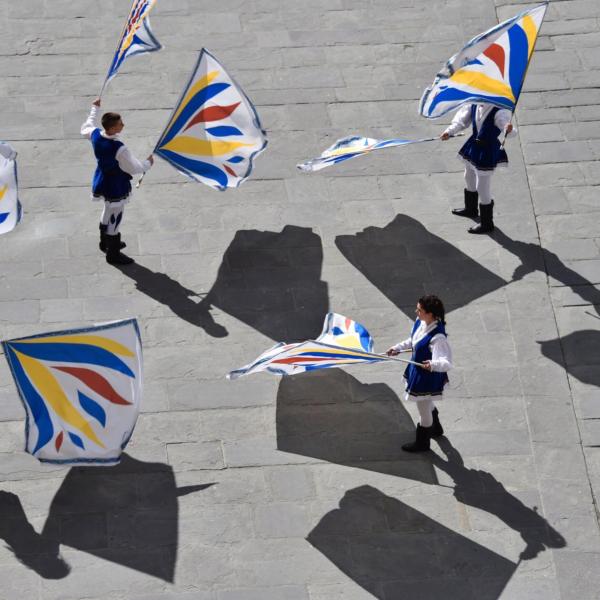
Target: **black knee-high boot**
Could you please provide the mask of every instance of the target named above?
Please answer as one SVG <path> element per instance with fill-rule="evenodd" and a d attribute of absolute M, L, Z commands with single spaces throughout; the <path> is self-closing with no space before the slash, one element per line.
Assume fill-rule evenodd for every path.
<path fill-rule="evenodd" d="M 107 252 L 107 244 L 106 242 L 108 225 L 105 225 L 101 223 L 99 224 L 100 236 L 99 249 L 103 252 Z M 126 243 L 121 241 L 120 240 L 120 233 L 119 236 L 119 245 L 120 249 L 126 248 Z"/>
<path fill-rule="evenodd" d="M 126 265 L 135 262 L 131 258 L 125 255 L 120 252 L 120 234 L 114 235 L 110 235 L 106 234 L 106 260 L 108 264 Z"/>
<path fill-rule="evenodd" d="M 474 234 L 480 234 L 492 232 L 494 230 L 493 215 L 493 207 L 494 203 L 493 200 L 488 204 L 479 204 L 480 218 L 480 223 L 477 225 L 469 229 L 468 232 Z"/>
<path fill-rule="evenodd" d="M 435 438 L 440 437 L 444 434 L 443 428 L 439 419 L 439 414 L 437 408 L 434 408 L 432 412 L 433 422 L 431 429 L 431 438 Z"/>
<path fill-rule="evenodd" d="M 462 216 L 472 218 L 476 218 L 478 215 L 478 192 L 474 191 L 472 192 L 464 188 L 464 208 L 453 209 L 451 213 L 457 216 Z"/>
<path fill-rule="evenodd" d="M 418 423 L 416 430 L 416 437 L 415 442 L 402 445 L 402 449 L 405 451 L 414 453 L 415 452 L 419 452 L 428 451 L 430 448 L 430 443 L 431 433 L 432 427 L 423 427 Z"/>

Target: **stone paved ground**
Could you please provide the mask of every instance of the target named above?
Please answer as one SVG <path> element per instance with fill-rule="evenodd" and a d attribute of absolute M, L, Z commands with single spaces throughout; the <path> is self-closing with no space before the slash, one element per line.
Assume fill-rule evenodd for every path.
<path fill-rule="evenodd" d="M 443 123 L 428 123 L 416 116 L 417 99 L 443 61 L 467 39 L 523 7 L 512 0 L 361 0 L 220 0 L 159 1 L 152 23 L 165 51 L 129 61 L 107 92 L 103 108 L 122 111 L 131 148 L 142 156 L 151 149 L 203 44 L 225 63 L 257 105 L 271 141 L 250 182 L 224 195 L 187 181 L 162 162 L 153 169 L 126 214 L 122 232 L 137 266 L 119 270 L 107 265 L 96 249 L 98 208 L 87 200 L 93 156 L 77 132 L 105 73 L 128 2 L 124 0 L 4 0 L 0 18 L 0 136 L 17 147 L 25 218 L 19 229 L 0 239 L 0 335 L 4 338 L 130 316 L 140 319 L 145 353 L 144 408 L 124 462 L 111 470 L 42 468 L 23 451 L 23 414 L 5 363 L 0 366 L 0 597 L 53 599 L 286 600 L 424 599 L 428 598 L 591 599 L 600 596 L 600 541 L 595 500 L 600 493 L 600 241 L 598 193 L 600 182 L 600 4 L 595 0 L 552 1 L 517 113 L 519 136 L 507 143 L 512 167 L 495 178 L 498 229 L 494 236 L 474 239 L 448 209 L 461 202 L 461 175 L 454 141 L 388 151 L 311 177 L 293 167 L 347 133 L 420 135 L 440 132 Z M 315 336 L 328 308 L 353 317 L 368 326 L 380 350 L 407 334 L 414 301 L 426 289 L 445 298 L 456 365 L 441 413 L 448 434 L 429 456 L 404 456 L 399 445 L 410 438 L 416 411 L 400 403 L 400 369 L 383 365 L 280 380 L 264 375 L 229 383 L 222 376 L 277 340 Z"/>

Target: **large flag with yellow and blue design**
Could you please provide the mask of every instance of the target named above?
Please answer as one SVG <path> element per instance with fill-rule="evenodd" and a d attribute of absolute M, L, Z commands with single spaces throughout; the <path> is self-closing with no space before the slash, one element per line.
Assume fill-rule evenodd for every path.
<path fill-rule="evenodd" d="M 154 152 L 175 167 L 179 172 L 197 181 L 219 190 L 238 187 L 251 173 L 254 159 L 267 145 L 266 133 L 262 130 L 258 115 L 253 105 L 241 89 L 212 54 L 203 48 L 194 71 L 157 144 Z"/>
<path fill-rule="evenodd" d="M 135 55 L 160 50 L 162 47 L 152 32 L 150 27 L 149 14 L 157 0 L 134 0 L 130 12 L 128 16 L 115 53 L 102 89 L 103 90 L 111 79 L 116 75 L 123 62 L 128 58 Z"/>
<path fill-rule="evenodd" d="M 18 198 L 18 185 L 16 160 L 13 158 L 7 158 L 0 151 L 0 234 L 7 233 L 13 230 L 20 221 L 22 214 L 22 208 Z M 7 147 L 10 148 L 7 144 L 3 144 Z"/>
<path fill-rule="evenodd" d="M 315 340 L 289 344 L 280 343 L 265 352 L 250 364 L 230 372 L 227 377 L 232 380 L 242 376 L 263 371 L 281 375 L 289 375 L 327 368 L 393 360 L 402 360 L 374 353 L 371 335 L 364 326 L 351 319 L 337 313 L 328 313 L 325 318 L 323 329 L 319 337 Z"/>
<path fill-rule="evenodd" d="M 88 328 L 49 333 L 1 342 L 26 413 L 26 451 L 45 463 L 107 465 L 118 463 L 122 452 L 131 437 L 139 413 L 142 390 L 142 354 L 139 330 L 135 318 Z"/>
<path fill-rule="evenodd" d="M 546 1 L 537 7 L 527 10 L 475 37 L 461 50 L 448 60 L 444 68 L 436 77 L 431 87 L 426 89 L 421 99 L 419 113 L 426 118 L 438 118 L 466 103 L 486 103 L 514 111 L 521 91 L 528 67 L 548 4 Z"/>

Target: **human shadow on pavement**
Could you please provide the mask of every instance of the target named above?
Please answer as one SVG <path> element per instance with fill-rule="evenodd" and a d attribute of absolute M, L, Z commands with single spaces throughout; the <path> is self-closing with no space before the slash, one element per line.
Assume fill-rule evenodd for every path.
<path fill-rule="evenodd" d="M 530 508 L 506 490 L 504 486 L 490 473 L 482 470 L 466 468 L 462 457 L 446 437 L 441 437 L 436 439 L 447 460 L 434 453 L 428 453 L 434 466 L 447 474 L 454 481 L 454 496 L 461 503 L 484 511 L 495 516 L 512 529 L 519 533 L 526 545 L 520 556 L 520 560 L 530 560 L 548 548 L 562 548 L 568 545 L 560 533 L 553 529 L 537 511 L 536 507 Z"/>
<path fill-rule="evenodd" d="M 528 274 L 537 271 L 544 273 L 568 287 L 600 316 L 600 292 L 593 283 L 563 263 L 558 255 L 536 244 L 511 239 L 497 228 L 492 236 L 503 248 L 518 258 L 522 262 L 514 271 L 512 281 L 518 281 Z M 551 340 L 538 341 L 543 355 L 565 368 L 570 375 L 587 384 L 600 386 L 600 371 L 597 367 L 600 356 L 600 330 L 582 330 Z"/>
<path fill-rule="evenodd" d="M 512 281 L 518 281 L 528 274 L 538 271 L 542 272 L 555 279 L 565 286 L 571 288 L 573 292 L 592 307 L 600 316 L 600 291 L 595 288 L 593 283 L 563 263 L 557 254 L 543 248 L 539 244 L 514 240 L 500 230 L 496 228 L 491 236 L 499 245 L 519 259 L 521 263 L 515 270 L 512 277 Z"/>
<path fill-rule="evenodd" d="M 167 306 L 176 315 L 191 324 L 200 327 L 213 337 L 224 337 L 228 335 L 226 328 L 216 323 L 208 310 L 202 305 L 200 300 L 196 301 L 193 297 L 199 297 L 204 295 L 188 289 L 164 273 L 155 272 L 137 263 L 126 265 L 113 265 L 125 275 L 135 281 L 137 290 L 145 294 L 156 301 Z"/>
<path fill-rule="evenodd" d="M 401 450 L 402 443 L 413 440 L 415 427 L 409 414 L 391 388 L 383 383 L 365 384 L 342 370 L 333 368 L 282 378 L 278 389 L 276 414 L 277 446 L 278 450 L 315 458 L 343 465 L 355 467 L 433 484 L 437 482 L 434 470 L 429 461 L 421 455 L 407 453 Z"/>
<path fill-rule="evenodd" d="M 38 534 L 28 521 L 19 498 L 13 493 L 0 491 L 0 536 L 18 560 L 44 578 L 57 579 L 66 577 L 71 569 L 60 553 L 60 545 L 65 545 L 170 582 L 174 581 L 178 544 L 178 497 L 210 487 L 212 483 L 177 488 L 172 467 L 166 464 L 141 462 L 123 453 L 120 465 L 112 467 L 72 467 L 52 501 L 42 533 Z"/>
<path fill-rule="evenodd" d="M 517 564 L 448 528 L 408 505 L 370 486 L 366 485 L 347 491 L 339 503 L 339 507 L 326 514 L 307 537 L 308 542 L 328 558 L 344 573 L 376 598 L 383 600 L 395 600 L 400 598 L 426 600 L 449 598 L 453 600 L 497 600 L 517 568 Z"/>
<path fill-rule="evenodd" d="M 328 290 L 327 283 L 321 280 L 323 254 L 321 238 L 309 228 L 286 225 L 281 232 L 250 230 L 238 230 L 222 259 L 215 283 L 200 304 L 200 309 L 207 312 L 213 306 L 229 314 L 274 340 L 289 342 L 314 338 L 321 332 L 323 320 L 329 309 Z"/>
<path fill-rule="evenodd" d="M 399 214 L 384 228 L 371 226 L 353 235 L 338 236 L 335 241 L 336 245 L 349 262 L 357 268 L 366 278 L 407 315 L 414 318 L 414 299 L 425 293 L 434 293 L 443 298 L 447 310 L 454 310 L 504 286 L 506 282 L 497 275 L 481 265 L 450 243 L 428 231 L 419 221 L 404 214 Z"/>

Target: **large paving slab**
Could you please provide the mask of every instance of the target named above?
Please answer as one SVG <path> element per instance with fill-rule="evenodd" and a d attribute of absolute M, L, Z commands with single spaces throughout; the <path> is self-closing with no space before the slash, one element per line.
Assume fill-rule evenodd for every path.
<path fill-rule="evenodd" d="M 135 265 L 117 270 L 97 250 L 98 206 L 88 201 L 93 154 L 78 130 L 100 87 L 129 4 L 124 0 L 24 0 L 6 4 L 0 16 L 0 137 L 16 146 L 25 218 L 17 230 L 0 238 L 0 335 L 2 339 L 132 316 L 139 319 L 144 346 L 145 396 L 137 427 L 121 466 L 105 469 L 42 467 L 23 451 L 23 413 L 6 364 L 0 367 L 0 598 L 182 600 L 527 599 L 596 599 L 600 588 L 600 536 L 596 506 L 600 490 L 600 239 L 598 191 L 600 184 L 600 4 L 595 0 L 552 0 L 516 116 L 519 135 L 506 144 L 512 165 L 494 178 L 497 232 L 475 239 L 449 211 L 462 200 L 462 175 L 455 141 L 391 150 L 314 175 L 299 174 L 294 165 L 347 134 L 423 136 L 439 133 L 445 124 L 417 117 L 417 100 L 443 62 L 467 39 L 529 5 L 516 1 L 292 0 L 171 0 L 157 3 L 152 25 L 165 50 L 128 61 L 103 98 L 103 108 L 123 112 L 127 143 L 141 157 L 151 150 L 203 45 L 215 52 L 256 104 L 270 141 L 251 178 L 238 190 L 219 193 L 186 180 L 159 160 L 126 210 L 122 231 Z M 392 364 L 279 379 L 264 375 L 228 383 L 223 374 L 247 362 L 274 342 L 316 336 L 328 309 L 350 316 L 368 326 L 380 351 L 408 334 L 415 300 L 426 291 L 444 298 L 456 366 L 440 411 L 447 434 L 429 455 L 407 456 L 399 447 L 412 436 L 417 411 L 401 402 L 401 370 Z"/>

